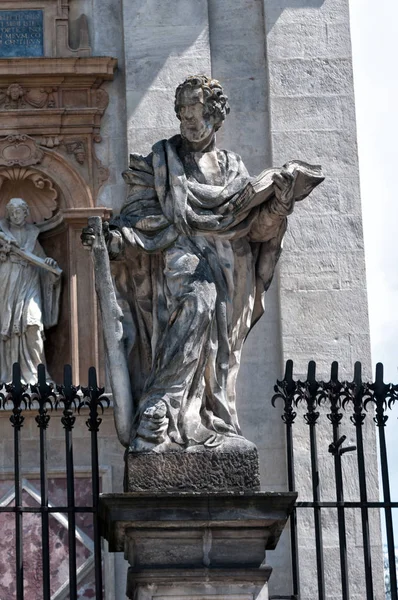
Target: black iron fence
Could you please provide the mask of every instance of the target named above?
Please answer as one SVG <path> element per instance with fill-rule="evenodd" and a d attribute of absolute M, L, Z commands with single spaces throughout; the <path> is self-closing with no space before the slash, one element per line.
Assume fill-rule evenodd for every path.
<path fill-rule="evenodd" d="M 287 468 L 289 491 L 300 491 L 295 472 L 297 457 L 295 431 L 301 419 L 308 431 L 310 486 L 310 499 L 300 493 L 290 523 L 290 536 L 292 560 L 292 589 L 290 595 L 270 597 L 300 600 L 300 545 L 300 533 L 297 521 L 301 510 L 312 513 L 318 599 L 326 600 L 324 526 L 323 517 L 327 509 L 335 509 L 337 516 L 341 600 L 349 600 L 351 586 L 347 544 L 347 510 L 356 509 L 360 512 L 361 532 L 361 550 L 367 600 L 376 600 L 375 581 L 375 566 L 372 562 L 372 545 L 369 514 L 372 509 L 382 513 L 385 521 L 387 569 L 389 588 L 386 598 L 398 600 L 394 536 L 392 510 L 398 506 L 391 498 L 385 430 L 389 417 L 388 412 L 398 400 L 398 386 L 383 383 L 383 366 L 378 363 L 374 383 L 362 382 L 360 362 L 355 364 L 353 381 L 339 381 L 337 362 L 332 365 L 330 382 L 316 380 L 315 362 L 310 362 L 305 382 L 293 379 L 293 362 L 288 360 L 284 379 L 277 382 L 272 402 L 275 407 L 281 399 L 283 410 L 282 418 L 286 428 Z M 32 513 L 40 517 L 40 591 L 36 596 L 48 600 L 52 598 L 51 583 L 50 521 L 53 515 L 65 515 L 69 577 L 67 597 L 73 600 L 79 598 L 76 548 L 77 540 L 77 519 L 85 515 L 92 515 L 92 550 L 96 600 L 103 600 L 101 541 L 97 517 L 100 483 L 97 437 L 103 411 L 110 405 L 103 388 L 98 387 L 95 369 L 89 369 L 88 386 L 83 389 L 73 385 L 71 367 L 65 366 L 63 385 L 55 386 L 47 383 L 44 365 L 38 366 L 38 383 L 27 387 L 21 383 L 19 364 L 13 367 L 13 383 L 0 385 L 0 411 L 9 411 L 13 430 L 14 460 L 13 477 L 15 505 L 7 501 L 0 504 L 0 514 L 13 515 L 15 534 L 12 541 L 15 546 L 15 590 L 10 597 L 24 600 L 24 519 Z M 64 434 L 66 485 L 66 503 L 49 503 L 48 430 L 55 415 L 60 415 Z M 21 435 L 27 414 L 35 416 L 39 438 L 39 490 L 36 495 L 37 503 L 33 506 L 23 501 L 22 441 Z M 91 463 L 88 482 L 91 486 L 91 501 L 76 503 L 73 432 L 78 416 L 84 418 L 90 433 Z M 370 499 L 365 427 L 372 421 L 378 433 L 380 479 L 383 501 Z M 325 438 L 334 463 L 334 499 L 322 499 L 319 453 L 320 443 L 317 435 L 328 423 Z M 344 493 L 344 456 L 349 453 L 355 457 L 357 467 L 358 499 L 346 501 Z M 347 420 L 352 430 L 355 445 L 347 441 L 342 428 L 347 432 Z"/>
<path fill-rule="evenodd" d="M 332 364 L 329 382 L 316 380 L 316 362 L 310 361 L 306 380 L 302 381 L 293 379 L 293 363 L 290 359 L 286 364 L 285 377 L 275 385 L 275 394 L 271 400 L 274 407 L 280 399 L 283 404 L 282 419 L 286 427 L 287 466 L 289 491 L 297 491 L 298 486 L 295 475 L 296 452 L 294 445 L 294 429 L 298 416 L 302 417 L 308 428 L 310 453 L 311 497 L 307 502 L 300 493 L 290 521 L 290 538 L 292 557 L 292 595 L 272 597 L 300 600 L 300 534 L 297 522 L 299 511 L 305 509 L 313 512 L 317 583 L 317 597 L 321 600 L 326 600 L 325 577 L 325 563 L 322 519 L 325 509 L 336 509 L 337 515 L 340 580 L 342 600 L 350 600 L 350 574 L 347 555 L 347 510 L 359 509 L 361 517 L 361 549 L 365 579 L 366 600 L 376 600 L 375 574 L 380 577 L 372 562 L 369 510 L 375 509 L 384 514 L 386 543 L 387 548 L 385 565 L 388 584 L 385 593 L 387 599 L 398 600 L 396 556 L 394 537 L 392 509 L 398 508 L 398 502 L 393 502 L 391 498 L 385 427 L 389 419 L 388 412 L 398 400 L 398 385 L 386 384 L 383 379 L 383 366 L 378 362 L 374 383 L 362 382 L 360 362 L 355 364 L 353 381 L 339 381 L 338 376 L 338 362 Z M 334 469 L 335 499 L 331 501 L 321 501 L 321 483 L 317 435 L 320 425 L 325 427 L 324 415 L 330 427 L 328 452 L 334 457 Z M 378 434 L 378 444 L 382 501 L 369 501 L 368 479 L 364 427 L 372 419 Z M 345 501 L 343 474 L 344 457 L 345 453 L 356 453 L 357 473 L 359 493 L 357 501 Z M 343 419 L 348 419 L 355 432 L 355 445 L 345 443 L 347 438 L 341 431 Z M 382 551 L 380 542 L 379 555 Z"/>
<path fill-rule="evenodd" d="M 61 514 L 66 515 L 68 532 L 66 544 L 69 564 L 69 584 L 68 599 L 76 600 L 78 596 L 76 545 L 76 517 L 88 513 L 93 515 L 92 521 L 93 553 L 95 580 L 95 599 L 100 600 L 103 596 L 101 542 L 97 516 L 100 483 L 97 436 L 103 411 L 109 404 L 109 400 L 103 395 L 105 389 L 98 387 L 95 368 L 89 370 L 87 388 L 74 386 L 72 382 L 72 370 L 70 366 L 64 366 L 64 384 L 55 386 L 47 383 L 45 367 L 39 364 L 37 384 L 28 386 L 21 383 L 20 367 L 17 363 L 13 367 L 13 378 L 11 384 L 0 384 L 0 409 L 11 411 L 10 419 L 13 429 L 14 459 L 14 505 L 0 505 L 0 513 L 12 513 L 15 517 L 15 583 L 17 600 L 24 600 L 24 538 L 23 521 L 27 513 L 39 514 L 41 518 L 41 558 L 40 563 L 42 595 L 43 600 L 51 600 L 50 535 L 50 515 Z M 27 412 L 34 413 L 39 432 L 39 473 L 40 485 L 39 506 L 30 506 L 23 502 L 23 481 L 21 465 L 21 434 Z M 49 502 L 48 444 L 47 433 L 54 412 L 61 412 L 61 420 L 64 430 L 66 466 L 66 490 L 67 504 L 63 506 L 55 506 Z M 91 467 L 89 477 L 91 481 L 91 502 L 87 502 L 87 506 L 75 505 L 75 477 L 73 443 L 73 431 L 77 416 L 81 413 L 86 413 L 86 425 L 90 433 L 91 445 Z"/>

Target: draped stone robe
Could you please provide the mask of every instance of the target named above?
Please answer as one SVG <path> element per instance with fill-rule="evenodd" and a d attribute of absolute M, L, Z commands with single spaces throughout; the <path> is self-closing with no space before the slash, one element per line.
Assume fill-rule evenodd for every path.
<path fill-rule="evenodd" d="M 181 136 L 157 142 L 149 156 L 130 155 L 130 167 L 123 175 L 131 190 L 121 213 L 111 221 L 111 229 L 116 231 L 109 246 L 110 258 L 124 248 L 123 260 L 113 260 L 112 267 L 119 301 L 123 310 L 127 352 L 129 353 L 133 394 L 137 404 L 135 428 L 146 405 L 161 399 L 167 404 L 169 423 L 168 434 L 173 441 L 186 447 L 197 444 L 218 445 L 225 435 L 240 435 L 235 399 L 235 387 L 243 343 L 250 329 L 263 312 L 264 293 L 270 285 L 286 228 L 286 215 L 292 211 L 292 203 L 285 207 L 274 195 L 262 206 L 239 208 L 234 201 L 250 178 L 241 158 L 232 152 L 216 149 L 202 153 L 186 153 L 181 150 Z"/>
<path fill-rule="evenodd" d="M 3 256 L 4 260 L 0 262 L 0 286 L 2 297 L 0 305 L 0 381 L 11 382 L 13 362 L 20 362 L 22 379 L 26 383 L 33 383 L 37 381 L 37 366 L 41 363 L 45 364 L 44 347 L 44 329 L 54 326 L 58 320 L 61 283 L 60 277 L 32 264 L 12 252 Z M 42 258 L 46 256 L 38 240 L 39 229 L 30 223 L 20 227 L 11 226 L 6 219 L 1 219 L 0 229 L 8 238 L 17 242 L 21 249 L 31 252 Z"/>

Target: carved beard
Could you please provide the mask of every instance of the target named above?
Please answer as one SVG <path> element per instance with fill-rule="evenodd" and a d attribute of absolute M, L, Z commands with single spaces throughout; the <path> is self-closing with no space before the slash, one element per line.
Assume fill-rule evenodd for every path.
<path fill-rule="evenodd" d="M 212 134 L 214 129 L 212 123 L 208 120 L 202 119 L 204 120 L 189 123 L 185 122 L 181 122 L 180 130 L 182 137 L 186 139 L 191 142 L 199 142 L 207 138 Z"/>

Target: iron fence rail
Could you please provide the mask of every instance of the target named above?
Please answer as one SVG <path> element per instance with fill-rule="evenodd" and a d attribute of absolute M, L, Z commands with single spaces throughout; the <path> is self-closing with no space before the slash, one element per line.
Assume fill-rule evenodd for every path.
<path fill-rule="evenodd" d="M 104 396 L 104 388 L 98 387 L 95 368 L 89 368 L 88 385 L 85 389 L 73 385 L 72 370 L 69 365 L 64 366 L 64 384 L 55 386 L 46 382 L 46 371 L 44 365 L 38 365 L 37 384 L 28 386 L 21 382 L 21 373 L 19 364 L 14 364 L 12 382 L 8 384 L 0 384 L 0 410 L 7 410 L 11 412 L 10 419 L 14 432 L 14 470 L 15 506 L 0 506 L 0 513 L 10 513 L 15 515 L 15 548 L 16 552 L 15 575 L 17 600 L 24 600 L 23 515 L 28 513 L 39 514 L 41 518 L 41 538 L 42 582 L 43 600 L 51 600 L 50 537 L 50 515 L 56 513 L 66 513 L 68 525 L 69 595 L 70 600 L 77 600 L 78 594 L 76 545 L 76 515 L 81 514 L 93 514 L 94 559 L 96 600 L 103 600 L 101 540 L 97 517 L 100 483 L 98 453 L 98 432 L 102 420 L 101 415 L 111 402 Z M 21 431 L 24 424 L 26 411 L 34 415 L 39 431 L 40 491 L 40 503 L 38 507 L 22 506 Z M 49 506 L 48 481 L 48 447 L 47 432 L 53 411 L 61 411 L 61 421 L 64 431 L 66 470 L 67 506 Z M 73 449 L 73 430 L 77 416 L 84 407 L 88 409 L 87 427 L 90 433 L 91 451 L 91 465 L 92 501 L 90 506 L 77 506 L 75 502 L 75 475 Z"/>
<path fill-rule="evenodd" d="M 362 382 L 360 362 L 356 362 L 352 381 L 339 381 L 338 376 L 338 362 L 332 363 L 330 381 L 316 380 L 316 366 L 314 361 L 309 362 L 306 380 L 302 381 L 293 379 L 293 363 L 290 359 L 286 364 L 284 378 L 275 385 L 272 403 L 275 408 L 277 400 L 282 400 L 283 406 L 282 419 L 286 427 L 286 439 L 288 482 L 289 491 L 296 491 L 294 439 L 293 430 L 298 414 L 296 409 L 300 406 L 305 407 L 303 416 L 309 430 L 312 500 L 298 500 L 290 520 L 290 528 L 292 563 L 292 594 L 283 598 L 300 599 L 299 563 L 297 517 L 297 508 L 312 509 L 314 517 L 314 531 L 316 554 L 318 600 L 325 600 L 325 572 L 322 535 L 322 509 L 329 508 L 337 509 L 338 538 L 342 600 L 350 600 L 350 583 L 347 556 L 346 510 L 355 508 L 361 510 L 363 561 L 365 577 L 366 600 L 374 600 L 375 595 L 369 527 L 369 509 L 378 509 L 384 512 L 389 565 L 390 595 L 391 600 L 398 600 L 397 579 L 392 508 L 398 508 L 398 502 L 392 501 L 391 496 L 385 427 L 389 418 L 387 412 L 398 399 L 398 385 L 386 384 L 383 379 L 383 365 L 377 363 L 375 382 Z M 328 419 L 332 427 L 330 444 L 328 450 L 334 457 L 335 500 L 322 501 L 320 494 L 320 479 L 316 433 L 322 406 L 326 407 Z M 373 419 L 378 432 L 381 478 L 383 501 L 369 501 L 368 496 L 363 427 L 367 417 Z M 344 497 L 343 470 L 343 454 L 356 451 L 357 458 L 359 501 L 346 501 Z M 356 446 L 345 446 L 346 436 L 341 434 L 341 426 L 344 414 L 348 414 L 351 422 L 355 427 Z M 275 600 L 284 596 L 274 596 Z"/>

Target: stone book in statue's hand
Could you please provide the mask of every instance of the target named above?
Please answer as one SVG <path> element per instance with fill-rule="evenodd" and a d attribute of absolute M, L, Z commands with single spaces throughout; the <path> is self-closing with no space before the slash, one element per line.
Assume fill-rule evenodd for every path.
<path fill-rule="evenodd" d="M 302 200 L 319 184 L 325 179 L 320 165 L 312 165 L 302 161 L 297 160 L 293 160 L 286 163 L 281 169 L 273 168 L 267 169 L 251 180 L 237 196 L 233 202 L 233 207 L 232 212 L 235 213 L 248 210 L 262 204 L 270 199 L 274 194 L 275 187 L 274 180 L 274 176 L 286 172 L 292 174 L 295 178 L 293 195 L 296 201 Z"/>

